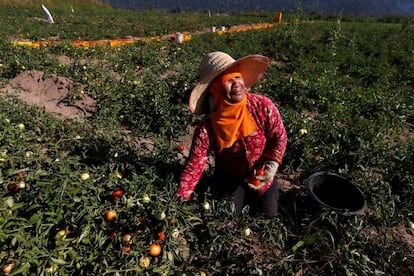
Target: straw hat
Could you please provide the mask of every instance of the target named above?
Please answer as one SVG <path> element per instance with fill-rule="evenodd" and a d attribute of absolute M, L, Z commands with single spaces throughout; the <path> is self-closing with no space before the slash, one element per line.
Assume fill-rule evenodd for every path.
<path fill-rule="evenodd" d="M 199 80 L 191 92 L 189 100 L 189 108 L 191 112 L 198 115 L 205 114 L 207 111 L 208 94 L 206 91 L 211 82 L 220 74 L 226 71 L 230 71 L 233 69 L 242 74 L 246 88 L 248 89 L 262 78 L 268 67 L 269 61 L 267 57 L 260 55 L 250 55 L 237 60 L 234 59 L 229 55 L 223 52 L 215 51 L 217 52 L 212 52 L 206 55 L 202 60 L 199 67 Z"/>

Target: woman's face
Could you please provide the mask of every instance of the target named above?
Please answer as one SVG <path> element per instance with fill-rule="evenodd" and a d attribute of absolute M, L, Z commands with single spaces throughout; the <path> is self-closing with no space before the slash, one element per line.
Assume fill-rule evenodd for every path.
<path fill-rule="evenodd" d="M 224 82 L 223 85 L 225 92 L 226 99 L 234 103 L 240 102 L 243 99 L 246 92 L 246 88 L 242 76 L 236 76 Z"/>

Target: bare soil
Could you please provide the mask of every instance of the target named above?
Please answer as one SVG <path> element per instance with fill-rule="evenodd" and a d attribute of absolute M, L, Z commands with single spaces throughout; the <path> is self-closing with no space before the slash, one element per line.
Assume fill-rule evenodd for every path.
<path fill-rule="evenodd" d="M 55 115 L 62 120 L 79 118 L 77 119 L 84 119 L 93 115 L 96 109 L 97 101 L 90 97 L 81 93 L 82 97 L 81 99 L 74 101 L 70 100 L 69 93 L 73 87 L 73 81 L 67 78 L 55 75 L 47 76 L 41 71 L 32 70 L 22 72 L 14 78 L 3 88 L 0 91 L 6 94 L 15 95 L 25 102 L 30 105 L 35 105 L 43 109 L 47 112 Z"/>

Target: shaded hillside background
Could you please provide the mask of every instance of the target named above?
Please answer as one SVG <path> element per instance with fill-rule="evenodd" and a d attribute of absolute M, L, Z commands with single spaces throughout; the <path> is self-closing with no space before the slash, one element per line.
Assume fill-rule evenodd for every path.
<path fill-rule="evenodd" d="M 192 11 L 209 10 L 213 12 L 237 12 L 249 10 L 292 11 L 300 6 L 305 13 L 343 14 L 350 15 L 367 15 L 372 16 L 395 15 L 414 15 L 414 0 L 318 0 L 301 0 L 303 1 L 294 0 L 214 0 L 207 1 L 201 0 L 107 0 L 111 6 L 116 8 L 139 9 L 159 9 L 171 11 Z"/>

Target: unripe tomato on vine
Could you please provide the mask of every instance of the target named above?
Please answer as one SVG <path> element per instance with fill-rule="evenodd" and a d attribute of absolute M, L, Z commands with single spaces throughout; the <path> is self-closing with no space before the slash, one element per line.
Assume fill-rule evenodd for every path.
<path fill-rule="evenodd" d="M 144 256 L 140 259 L 139 263 L 140 267 L 144 269 L 148 268 L 150 264 L 150 258 L 145 256 Z"/>

